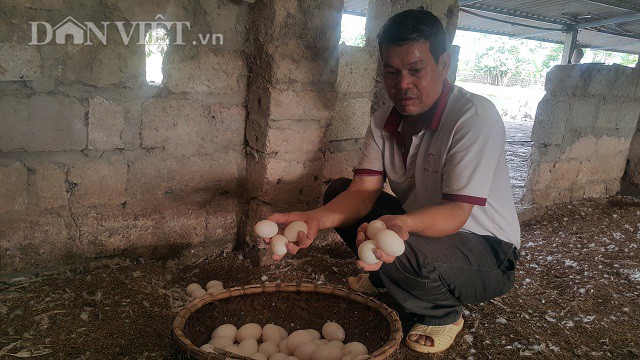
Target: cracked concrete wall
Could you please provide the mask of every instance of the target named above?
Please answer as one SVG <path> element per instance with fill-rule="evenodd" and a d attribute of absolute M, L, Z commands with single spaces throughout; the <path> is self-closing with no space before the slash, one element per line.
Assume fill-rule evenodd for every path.
<path fill-rule="evenodd" d="M 49 1 L 3 0 L 0 9 L 0 273 L 26 270 L 124 253 L 134 256 L 160 257 L 169 255 L 195 259 L 231 249 L 235 242 L 243 205 L 239 190 L 244 183 L 246 165 L 244 151 L 247 89 L 246 30 L 250 4 L 246 2 L 185 0 L 132 2 L 119 0 L 71 2 L 67 0 Z M 145 78 L 145 50 L 135 30 L 128 45 L 124 44 L 113 22 L 122 21 L 128 31 L 132 21 L 153 21 L 158 13 L 167 21 L 190 22 L 191 28 L 184 30 L 185 45 L 169 45 L 164 64 L 164 82 L 162 86 L 147 85 Z M 81 22 L 111 22 L 106 45 L 94 41 L 94 45 L 31 45 L 31 21 L 44 21 L 54 26 L 69 16 Z M 192 45 L 198 34 L 224 34 L 224 44 Z M 169 30 L 173 41 L 177 35 L 175 26 Z"/>
<path fill-rule="evenodd" d="M 546 205 L 591 197 L 609 196 L 618 193 L 627 160 L 636 161 L 638 154 L 629 153 L 631 141 L 640 117 L 640 69 L 617 65 L 579 64 L 554 67 L 547 75 L 545 87 L 547 93 L 538 106 L 532 133 L 533 146 L 530 158 L 529 172 L 523 200 L 526 205 Z"/>

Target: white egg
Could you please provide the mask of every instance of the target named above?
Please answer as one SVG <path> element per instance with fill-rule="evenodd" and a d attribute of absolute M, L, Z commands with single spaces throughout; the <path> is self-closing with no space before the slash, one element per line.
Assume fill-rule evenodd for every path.
<path fill-rule="evenodd" d="M 293 221 L 286 227 L 283 234 L 287 238 L 289 242 L 293 242 L 297 241 L 298 232 L 301 231 L 305 233 L 306 234 L 308 230 L 308 228 L 305 222 L 301 221 Z"/>
<path fill-rule="evenodd" d="M 283 339 L 279 327 L 273 324 L 267 324 L 263 327 L 262 334 L 262 341 L 265 342 L 271 342 L 275 344 L 279 344 Z"/>
<path fill-rule="evenodd" d="M 306 343 L 312 342 L 311 334 L 305 330 L 297 330 L 292 333 L 287 339 L 287 349 L 289 354 L 293 354 L 297 348 L 299 346 Z"/>
<path fill-rule="evenodd" d="M 234 344 L 234 339 L 224 336 L 213 337 L 209 342 L 209 344 L 216 348 L 223 349 Z"/>
<path fill-rule="evenodd" d="M 271 240 L 271 246 L 273 253 L 279 256 L 285 255 L 287 252 L 286 244 L 289 242 L 283 235 L 275 235 Z"/>
<path fill-rule="evenodd" d="M 268 341 L 261 343 L 257 351 L 265 355 L 269 358 L 275 354 L 279 352 L 278 344 Z"/>
<path fill-rule="evenodd" d="M 314 329 L 305 329 L 311 334 L 312 338 L 312 341 L 321 339 L 321 335 L 320 332 Z"/>
<path fill-rule="evenodd" d="M 368 350 L 365 345 L 359 342 L 351 342 L 346 344 L 343 348 L 343 354 L 366 355 L 368 354 Z"/>
<path fill-rule="evenodd" d="M 236 337 L 237 331 L 237 327 L 232 324 L 224 324 L 219 326 L 212 332 L 211 339 L 218 337 L 224 337 L 231 338 L 233 341 Z"/>
<path fill-rule="evenodd" d="M 280 352 L 275 354 L 270 357 L 269 356 L 269 360 L 285 360 L 285 359 L 290 356 L 284 353 Z"/>
<path fill-rule="evenodd" d="M 385 223 L 379 220 L 372 220 L 367 226 L 366 233 L 366 237 L 369 239 L 375 239 L 376 235 L 381 231 L 387 229 Z"/>
<path fill-rule="evenodd" d="M 278 226 L 275 222 L 268 220 L 261 220 L 255 224 L 254 229 L 255 233 L 259 236 L 263 238 L 270 238 L 274 236 L 278 233 Z"/>
<path fill-rule="evenodd" d="M 276 325 L 278 328 L 281 334 L 281 336 L 283 340 L 287 338 L 289 335 L 288 333 L 283 327 Z"/>
<path fill-rule="evenodd" d="M 312 360 L 340 360 L 342 356 L 342 350 L 335 346 L 328 344 L 317 347 L 312 356 Z"/>
<path fill-rule="evenodd" d="M 196 283 L 190 283 L 186 288 L 186 292 L 189 297 L 193 297 L 192 294 L 195 291 L 199 289 L 202 289 L 201 285 L 200 285 Z"/>
<path fill-rule="evenodd" d="M 382 230 L 376 235 L 375 242 L 379 249 L 383 252 L 388 255 L 395 256 L 401 256 L 404 252 L 404 241 L 392 230 Z"/>
<path fill-rule="evenodd" d="M 328 322 L 323 325 L 322 330 L 322 334 L 324 338 L 330 341 L 336 340 L 342 342 L 345 337 L 345 332 L 343 328 L 338 324 L 334 322 Z"/>
<path fill-rule="evenodd" d="M 255 323 L 247 323 L 238 329 L 236 336 L 236 341 L 241 342 L 248 338 L 256 339 L 254 340 L 260 339 L 262 331 L 262 327 Z"/>
<path fill-rule="evenodd" d="M 299 345 L 294 353 L 294 356 L 300 360 L 311 360 L 312 356 L 313 352 L 314 353 L 318 346 L 312 342 L 307 343 Z"/>
<path fill-rule="evenodd" d="M 234 353 L 234 354 L 243 355 L 241 349 L 236 345 L 232 345 L 224 349 L 225 350 Z"/>
<path fill-rule="evenodd" d="M 207 293 L 216 294 L 225 291 L 225 289 L 221 287 L 215 286 L 213 287 L 212 287 L 206 291 Z"/>
<path fill-rule="evenodd" d="M 218 287 L 223 288 L 223 283 L 217 280 L 211 280 L 206 284 L 205 289 L 208 290 L 212 288 L 213 287 Z"/>
<path fill-rule="evenodd" d="M 202 351 L 209 352 L 213 352 L 215 351 L 213 346 L 209 344 L 205 344 L 200 347 L 200 348 Z"/>
<path fill-rule="evenodd" d="M 268 357 L 265 355 L 261 353 L 254 353 L 249 357 L 255 360 L 268 360 Z"/>
<path fill-rule="evenodd" d="M 238 346 L 241 350 L 245 356 L 250 356 L 258 351 L 258 344 L 256 339 L 252 338 L 245 338 Z"/>
<path fill-rule="evenodd" d="M 195 290 L 191 293 L 191 297 L 194 299 L 197 299 L 202 297 L 206 295 L 207 294 L 206 290 L 205 290 L 201 288 Z"/>
<path fill-rule="evenodd" d="M 359 246 L 358 250 L 358 254 L 360 259 L 367 264 L 374 264 L 380 261 L 373 255 L 373 251 L 376 247 L 376 243 L 372 240 L 366 240 Z"/>
<path fill-rule="evenodd" d="M 287 339 L 284 339 L 284 340 L 280 342 L 279 347 L 279 351 L 282 353 L 289 355 L 289 352 L 287 346 Z"/>
<path fill-rule="evenodd" d="M 403 254 L 405 249 L 405 243 L 394 231 L 390 230 L 381 230 L 377 235 L 375 239 L 378 248 L 388 255 L 393 256 L 399 256 Z"/>

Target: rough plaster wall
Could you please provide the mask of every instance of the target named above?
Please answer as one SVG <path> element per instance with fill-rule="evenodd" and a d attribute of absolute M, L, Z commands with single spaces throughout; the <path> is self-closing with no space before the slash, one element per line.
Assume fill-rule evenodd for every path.
<path fill-rule="evenodd" d="M 318 205 L 322 188 L 323 155 L 322 150 L 326 144 L 325 131 L 330 123 L 335 104 L 336 94 L 335 89 L 339 58 L 338 47 L 341 12 L 343 7 L 342 0 L 302 1 L 285 0 L 256 2 L 249 19 L 254 25 L 250 31 L 251 42 L 255 47 L 250 60 L 251 77 L 249 81 L 248 108 L 249 113 L 246 135 L 248 144 L 247 165 L 247 192 L 250 198 L 244 236 L 249 255 L 256 255 L 260 262 L 268 262 L 268 257 L 262 243 L 257 241 L 252 232 L 252 225 L 270 212 L 304 210 Z"/>
<path fill-rule="evenodd" d="M 532 133 L 533 146 L 530 158 L 530 167 L 523 201 L 529 205 L 545 205 L 589 197 L 597 197 L 615 194 L 620 188 L 620 182 L 628 156 L 630 144 L 640 115 L 640 70 L 617 65 L 581 64 L 555 67 L 548 73 L 545 88 L 547 93 L 539 104 Z"/>
<path fill-rule="evenodd" d="M 181 0 L 171 1 L 40 1 L 4 0 L 0 6 L 0 272 L 16 271 L 122 253 L 155 257 L 183 253 L 186 258 L 213 255 L 234 245 L 242 205 L 237 190 L 243 183 L 245 175 L 244 138 L 246 84 L 247 80 L 245 30 L 249 4 L 245 2 Z M 160 87 L 146 85 L 144 46 L 135 44 L 138 40 L 136 31 L 130 44 L 125 46 L 114 28 L 109 32 L 107 45 L 29 45 L 31 30 L 28 21 L 46 21 L 54 26 L 70 15 L 80 21 L 152 21 L 158 13 L 168 21 L 189 21 L 192 26 L 188 34 L 223 33 L 225 44 L 216 46 L 170 45 L 165 60 L 165 85 Z"/>

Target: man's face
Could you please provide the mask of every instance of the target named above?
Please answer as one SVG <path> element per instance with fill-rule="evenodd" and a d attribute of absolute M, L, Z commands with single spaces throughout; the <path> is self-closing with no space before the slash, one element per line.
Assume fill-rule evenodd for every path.
<path fill-rule="evenodd" d="M 427 111 L 435 102 L 441 93 L 443 81 L 447 75 L 449 67 L 450 55 L 446 52 L 440 57 L 440 61 L 436 63 L 429 50 L 429 43 L 425 41 L 410 42 L 399 45 L 389 45 L 384 47 L 381 53 L 383 65 L 383 78 L 387 94 L 398 111 L 405 115 L 416 115 Z"/>

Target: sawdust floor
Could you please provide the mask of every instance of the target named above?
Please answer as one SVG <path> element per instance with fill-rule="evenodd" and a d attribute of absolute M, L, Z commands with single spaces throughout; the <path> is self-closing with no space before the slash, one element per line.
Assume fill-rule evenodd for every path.
<path fill-rule="evenodd" d="M 640 201 L 630 198 L 614 197 L 601 200 L 588 200 L 560 205 L 523 225 L 523 245 L 516 286 L 509 294 L 488 303 L 465 306 L 465 327 L 448 353 L 431 357 L 446 359 L 509 359 L 524 355 L 531 358 L 550 359 L 601 358 L 640 359 L 640 253 Z M 344 278 L 360 273 L 345 247 L 334 243 L 302 252 L 294 258 L 262 269 L 252 266 L 237 253 L 231 253 L 190 266 L 182 266 L 172 262 L 149 262 L 114 260 L 108 264 L 88 265 L 50 274 L 14 279 L 0 284 L 0 359 L 35 357 L 39 359 L 139 359 L 177 358 L 178 353 L 170 337 L 170 326 L 177 312 L 185 303 L 184 286 L 194 281 L 203 284 L 212 279 L 222 280 L 227 287 L 258 283 L 262 281 L 297 281 L 344 286 Z M 391 359 L 422 359 L 430 356 L 416 354 L 402 345 Z"/>

